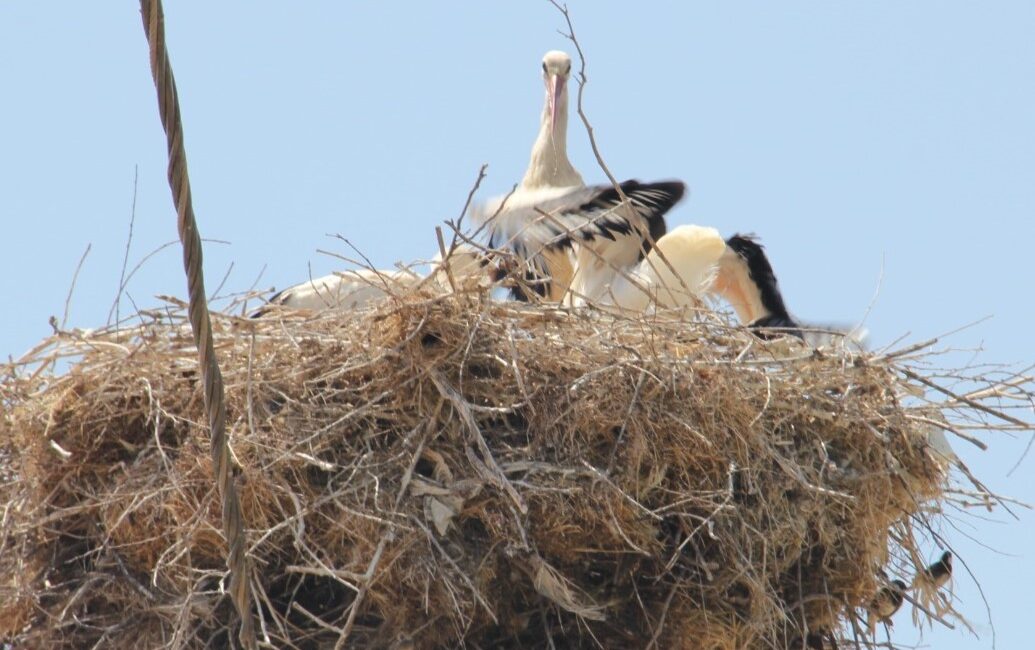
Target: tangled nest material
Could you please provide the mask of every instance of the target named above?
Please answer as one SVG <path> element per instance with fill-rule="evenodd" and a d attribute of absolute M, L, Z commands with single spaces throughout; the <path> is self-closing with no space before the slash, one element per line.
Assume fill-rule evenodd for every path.
<path fill-rule="evenodd" d="M 273 647 L 591 647 L 802 648 L 809 635 L 833 633 L 861 645 L 873 638 L 858 617 L 888 575 L 910 578 L 923 563 L 945 499 L 993 501 L 981 488 L 951 489 L 947 462 L 927 445 L 932 426 L 959 428 L 988 415 L 981 399 L 925 401 L 908 365 L 917 348 L 881 355 L 838 349 L 815 351 L 791 341 L 763 342 L 715 317 L 637 319 L 495 302 L 476 295 L 413 295 L 389 300 L 374 311 L 252 320 L 218 314 L 213 319 L 248 538 L 260 638 Z M 225 548 L 213 479 L 195 347 L 180 309 L 140 313 L 137 327 L 57 334 L 4 372 L 0 428 L 3 517 L 0 541 L 0 638 L 22 647 L 198 648 L 234 646 L 234 615 L 223 588 Z M 950 602 L 940 596 L 922 616 L 954 617 Z M 72 356 L 70 370 L 55 372 L 54 361 Z"/>

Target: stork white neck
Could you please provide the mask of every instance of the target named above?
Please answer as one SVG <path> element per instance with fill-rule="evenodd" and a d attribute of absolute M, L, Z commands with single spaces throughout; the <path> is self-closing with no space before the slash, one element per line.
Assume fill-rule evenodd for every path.
<path fill-rule="evenodd" d="M 529 166 L 520 186 L 525 189 L 535 189 L 545 187 L 583 186 L 584 182 L 581 176 L 570 163 L 567 155 L 566 144 L 568 117 L 568 91 L 565 83 L 556 99 L 557 103 L 553 111 L 553 123 L 551 123 L 551 89 L 547 88 L 539 133 L 532 150 Z"/>

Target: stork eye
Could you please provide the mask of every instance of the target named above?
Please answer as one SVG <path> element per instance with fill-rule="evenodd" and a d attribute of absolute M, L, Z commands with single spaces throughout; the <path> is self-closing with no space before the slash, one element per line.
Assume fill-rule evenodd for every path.
<path fill-rule="evenodd" d="M 542 64 L 542 68 L 544 73 L 547 73 L 547 65 L 544 60 L 544 62 Z"/>
<path fill-rule="evenodd" d="M 570 62 L 567 68 L 566 74 L 570 74 L 571 73 L 572 65 Z"/>

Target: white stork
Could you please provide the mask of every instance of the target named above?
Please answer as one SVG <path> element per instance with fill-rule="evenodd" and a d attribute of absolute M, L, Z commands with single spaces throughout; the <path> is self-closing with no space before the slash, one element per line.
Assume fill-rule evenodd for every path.
<path fill-rule="evenodd" d="M 519 186 L 507 201 L 507 207 L 522 203 L 539 192 L 562 188 L 579 188 L 585 186 L 583 179 L 568 159 L 566 146 L 567 136 L 569 95 L 566 87 L 572 71 L 572 61 L 567 53 L 560 51 L 549 51 L 543 56 L 542 64 L 545 98 L 538 135 L 532 149 L 529 165 Z M 573 269 L 568 251 L 556 249 L 537 250 L 533 266 L 524 273 L 524 285 L 512 288 L 511 296 L 519 300 L 530 300 L 529 291 L 552 302 L 560 302 L 570 286 Z M 484 218 L 495 214 L 506 197 L 498 197 L 481 208 Z"/>
<path fill-rule="evenodd" d="M 341 272 L 313 279 L 283 290 L 273 295 L 268 303 L 252 313 L 253 317 L 263 316 L 277 307 L 318 311 L 334 309 L 363 309 L 391 295 L 398 295 L 414 288 L 427 277 L 409 269 L 381 270 L 363 268 Z M 492 275 L 486 271 L 487 260 L 480 250 L 470 245 L 461 243 L 443 260 L 441 254 L 436 254 L 430 265 L 430 279 L 427 284 L 434 290 L 444 292 L 452 290 L 450 275 L 457 289 L 469 289 L 479 286 L 487 286 Z"/>
<path fill-rule="evenodd" d="M 546 97 L 539 131 L 525 177 L 514 194 L 491 201 L 476 211 L 476 218 L 488 223 L 490 247 L 511 250 L 530 265 L 534 274 L 551 285 L 538 291 L 556 301 L 564 278 L 564 266 L 570 250 L 575 257 L 567 300 L 574 305 L 589 303 L 642 312 L 654 299 L 666 306 L 684 305 L 707 288 L 725 244 L 715 229 L 684 225 L 667 234 L 664 216 L 682 197 L 686 188 L 679 180 L 645 184 L 634 180 L 619 185 L 629 203 L 624 203 L 613 185 L 586 186 L 567 158 L 568 82 L 571 71 L 571 58 L 563 52 L 551 51 L 544 56 L 543 69 Z"/>

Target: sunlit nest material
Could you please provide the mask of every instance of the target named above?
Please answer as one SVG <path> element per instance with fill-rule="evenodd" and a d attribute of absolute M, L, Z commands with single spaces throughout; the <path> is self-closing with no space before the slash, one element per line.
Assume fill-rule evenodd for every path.
<path fill-rule="evenodd" d="M 371 311 L 292 314 L 257 320 L 216 314 L 213 332 L 226 383 L 232 450 L 239 474 L 260 638 L 275 648 L 372 647 L 592 647 L 799 648 L 831 633 L 853 647 L 868 638 L 864 608 L 879 588 L 897 576 L 908 582 L 927 558 L 949 502 L 995 502 L 928 445 L 932 422 L 960 428 L 991 415 L 961 401 L 929 402 L 902 370 L 917 367 L 916 350 L 900 357 L 834 349 L 814 351 L 791 339 L 764 342 L 714 316 L 630 318 L 492 301 L 479 294 L 416 294 L 389 299 Z M 3 501 L 0 556 L 0 638 L 18 648 L 198 648 L 236 645 L 236 619 L 223 589 L 225 553 L 194 345 L 180 305 L 141 314 L 133 326 L 53 335 L 26 358 L 6 367 L 0 385 Z M 1003 392 L 1028 389 L 1016 385 L 974 397 L 999 406 Z M 951 624 L 956 615 L 945 599 L 935 615 Z M 350 621 L 352 603 L 367 589 Z"/>

